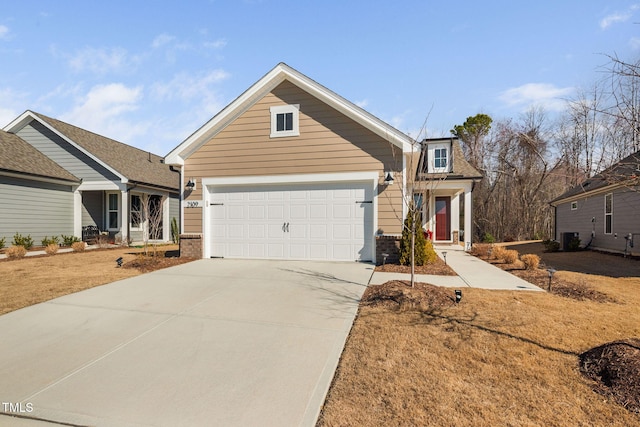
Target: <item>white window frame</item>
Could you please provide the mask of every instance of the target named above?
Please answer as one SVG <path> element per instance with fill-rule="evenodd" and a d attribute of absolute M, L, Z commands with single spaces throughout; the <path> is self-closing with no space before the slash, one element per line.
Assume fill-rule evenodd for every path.
<path fill-rule="evenodd" d="M 572 211 L 578 209 L 578 202 L 576 201 L 572 201 L 570 206 Z"/>
<path fill-rule="evenodd" d="M 428 153 L 429 164 L 428 165 L 428 173 L 444 173 L 449 172 L 450 168 L 451 160 L 451 150 L 449 144 L 434 144 L 429 146 Z M 435 158 L 436 150 L 444 150 L 446 157 L 446 165 L 443 167 L 436 167 Z"/>
<path fill-rule="evenodd" d="M 613 234 L 613 193 L 607 193 L 606 195 L 605 193 L 604 206 L 604 234 L 609 235 Z M 610 197 L 610 212 L 607 212 L 607 198 Z M 610 229 L 607 233 L 607 217 L 610 217 Z"/>
<path fill-rule="evenodd" d="M 271 128 L 270 137 L 273 138 L 284 137 L 299 136 L 299 112 L 300 104 L 292 104 L 290 105 L 274 106 L 270 107 L 271 123 Z M 277 131 L 277 117 L 282 114 L 286 114 L 291 112 L 292 116 L 292 129 L 290 130 Z"/>
<path fill-rule="evenodd" d="M 117 192 L 107 192 L 106 195 L 107 198 L 106 203 L 106 227 L 108 231 L 118 231 L 120 228 L 119 224 L 122 222 L 120 221 L 121 215 L 120 210 L 121 200 L 120 202 L 121 193 Z M 116 212 L 116 227 L 114 228 L 110 227 L 111 223 L 110 218 L 112 212 Z M 116 204 L 116 209 L 111 209 L 110 202 L 111 196 L 115 196 Z"/>

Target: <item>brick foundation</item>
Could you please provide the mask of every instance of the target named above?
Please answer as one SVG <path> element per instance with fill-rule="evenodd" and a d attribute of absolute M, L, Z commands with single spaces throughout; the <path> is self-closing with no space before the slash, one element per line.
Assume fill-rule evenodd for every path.
<path fill-rule="evenodd" d="M 203 257 L 203 249 L 202 234 L 180 234 L 180 257 L 197 258 L 199 259 Z"/>
<path fill-rule="evenodd" d="M 383 235 L 376 237 L 376 264 L 379 265 L 383 264 L 384 259 L 383 254 L 384 253 L 389 255 L 386 259 L 386 263 L 395 263 L 399 262 L 400 252 L 400 246 L 401 236 L 391 236 Z"/>

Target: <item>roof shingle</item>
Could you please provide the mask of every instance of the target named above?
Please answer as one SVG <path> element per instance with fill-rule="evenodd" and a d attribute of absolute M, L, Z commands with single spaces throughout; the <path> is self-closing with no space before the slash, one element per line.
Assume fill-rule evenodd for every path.
<path fill-rule="evenodd" d="M 80 179 L 76 177 L 18 136 L 14 134 L 0 130 L 0 169 L 11 172 L 41 177 L 58 179 L 72 182 L 79 183 Z"/>
<path fill-rule="evenodd" d="M 163 158 L 157 155 L 128 145 L 38 113 L 32 113 L 36 116 L 75 143 L 112 168 L 132 182 L 175 190 L 179 190 L 179 174 L 170 170 L 170 166 L 160 162 Z"/>

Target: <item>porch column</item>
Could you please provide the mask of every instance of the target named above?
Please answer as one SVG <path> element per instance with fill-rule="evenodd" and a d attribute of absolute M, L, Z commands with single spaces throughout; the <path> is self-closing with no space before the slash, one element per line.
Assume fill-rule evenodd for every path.
<path fill-rule="evenodd" d="M 170 196 L 167 192 L 167 194 L 163 195 L 164 199 L 162 209 L 162 222 L 163 226 L 162 237 L 164 242 L 169 242 L 171 239 L 171 229 L 170 206 Z"/>
<path fill-rule="evenodd" d="M 120 227 L 120 231 L 123 244 L 129 244 L 128 240 L 129 208 L 129 199 L 128 195 L 129 195 L 127 190 L 121 190 L 121 204 Z"/>
<path fill-rule="evenodd" d="M 81 239 L 82 237 L 82 192 L 76 188 L 73 195 L 73 235 Z"/>
<path fill-rule="evenodd" d="M 465 192 L 464 195 L 465 199 L 464 208 L 465 212 L 464 213 L 464 231 L 464 246 L 465 250 L 471 250 L 473 232 L 472 225 L 472 196 L 471 185 L 469 185 L 469 188 L 465 188 Z"/>

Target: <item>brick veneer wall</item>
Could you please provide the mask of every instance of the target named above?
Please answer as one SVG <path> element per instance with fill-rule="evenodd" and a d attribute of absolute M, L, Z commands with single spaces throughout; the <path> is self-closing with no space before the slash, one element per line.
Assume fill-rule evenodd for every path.
<path fill-rule="evenodd" d="M 376 237 L 376 264 L 379 265 L 383 264 L 384 258 L 382 254 L 385 253 L 389 255 L 386 260 L 386 263 L 395 263 L 399 262 L 400 252 L 400 246 L 401 236 L 391 236 L 383 235 Z"/>
<path fill-rule="evenodd" d="M 180 234 L 180 257 L 197 258 L 202 258 L 203 254 L 202 235 L 200 234 Z"/>

